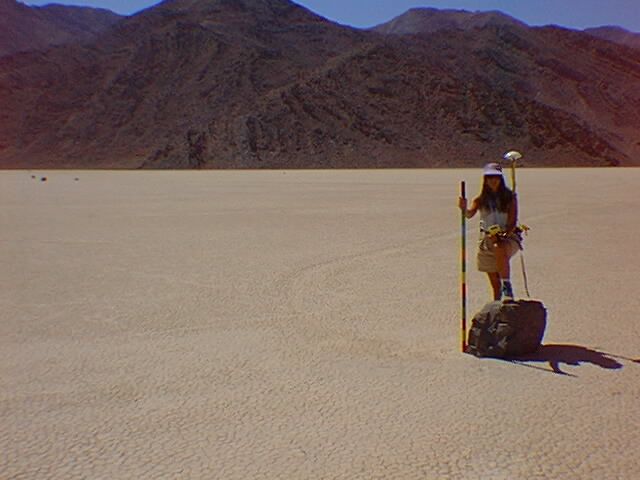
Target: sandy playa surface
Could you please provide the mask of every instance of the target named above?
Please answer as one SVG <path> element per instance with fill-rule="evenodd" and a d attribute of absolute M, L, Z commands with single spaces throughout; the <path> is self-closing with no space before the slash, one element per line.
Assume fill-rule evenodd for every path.
<path fill-rule="evenodd" d="M 640 264 L 639 169 L 522 170 L 518 172 L 522 221 L 532 226 L 525 252 L 531 295 L 545 301 L 549 323 L 540 355 L 531 361 L 513 362 L 475 358 L 459 352 L 459 214 L 456 205 L 460 180 L 466 180 L 468 193 L 478 192 L 479 170 L 248 172 L 0 172 L 0 478 L 5 479 L 553 479 L 635 479 L 640 471 Z M 469 309 L 472 315 L 489 299 L 488 282 L 474 270 L 473 251 L 469 254 Z M 518 258 L 513 263 L 516 295 L 524 295 Z M 474 250 L 477 219 L 472 219 L 468 242 Z"/>

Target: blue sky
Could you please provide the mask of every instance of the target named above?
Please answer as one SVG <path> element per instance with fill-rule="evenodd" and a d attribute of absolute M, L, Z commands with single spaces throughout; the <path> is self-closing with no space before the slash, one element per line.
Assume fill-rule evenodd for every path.
<path fill-rule="evenodd" d="M 462 9 L 472 11 L 500 10 L 532 26 L 554 24 L 577 29 L 606 25 L 616 25 L 635 32 L 640 32 L 640 0 L 435 0 L 429 1 L 407 0 L 298 0 L 297 3 L 306 7 L 316 13 L 336 22 L 357 27 L 369 27 L 388 21 L 411 8 L 420 7 L 430 7 L 442 9 Z M 130 14 L 158 3 L 158 0 L 57 0 L 53 3 L 73 5 L 82 5 L 109 9 L 121 14 Z M 41 5 L 52 3 L 51 0 L 25 0 L 28 5 Z"/>

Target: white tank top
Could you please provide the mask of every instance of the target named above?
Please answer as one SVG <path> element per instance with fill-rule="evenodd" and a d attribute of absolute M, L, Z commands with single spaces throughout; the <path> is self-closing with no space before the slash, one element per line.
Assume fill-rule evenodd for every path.
<path fill-rule="evenodd" d="M 505 231 L 507 227 L 508 213 L 499 211 L 496 209 L 480 209 L 480 226 L 481 232 L 485 230 L 494 225 L 499 225 Z"/>

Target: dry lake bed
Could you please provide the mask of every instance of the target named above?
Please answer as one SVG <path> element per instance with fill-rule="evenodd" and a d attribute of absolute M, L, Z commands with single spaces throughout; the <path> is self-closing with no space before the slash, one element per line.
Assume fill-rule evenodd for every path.
<path fill-rule="evenodd" d="M 516 362 L 477 358 L 460 353 L 460 215 L 456 205 L 460 180 L 466 180 L 469 195 L 479 191 L 480 170 L 118 172 L 114 171 L 2 171 L 0 181 L 0 479 L 450 479 L 505 480 L 518 479 L 633 480 L 640 470 L 640 169 L 519 169 L 518 174 L 521 220 L 531 227 L 524 249 L 531 296 L 545 302 L 549 325 L 538 357 Z M 478 218 L 468 223 L 469 316 L 490 299 L 488 281 L 473 268 Z M 512 264 L 516 296 L 525 295 L 519 259 Z"/>

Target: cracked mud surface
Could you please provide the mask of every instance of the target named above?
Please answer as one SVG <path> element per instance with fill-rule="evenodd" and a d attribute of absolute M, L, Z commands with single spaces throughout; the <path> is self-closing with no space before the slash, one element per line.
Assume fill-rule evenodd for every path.
<path fill-rule="evenodd" d="M 546 304 L 549 324 L 540 356 L 515 362 L 481 360 L 459 353 L 459 214 L 456 208 L 458 181 L 467 179 L 467 192 L 476 192 L 478 171 L 467 170 L 248 172 L 48 172 L 46 185 L 19 171 L 0 173 L 2 227 L 0 258 L 0 478 L 7 479 L 192 479 L 633 479 L 640 467 L 636 449 L 640 439 L 640 303 L 637 290 L 640 262 L 636 190 L 640 180 L 638 169 L 518 170 L 522 221 L 532 226 L 525 250 L 530 292 Z M 476 219 L 468 224 L 469 317 L 488 299 L 488 282 L 473 269 Z M 518 258 L 512 264 L 516 293 L 524 293 Z"/>

